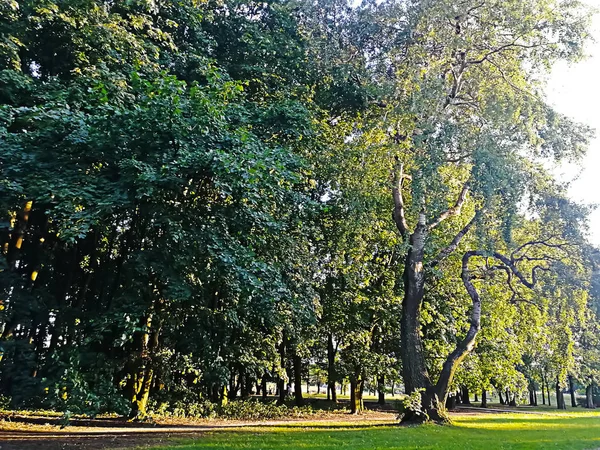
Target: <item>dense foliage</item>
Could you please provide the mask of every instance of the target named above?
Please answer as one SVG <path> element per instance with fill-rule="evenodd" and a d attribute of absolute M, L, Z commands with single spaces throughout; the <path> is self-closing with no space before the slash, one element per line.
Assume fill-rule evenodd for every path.
<path fill-rule="evenodd" d="M 543 0 L 488 2 L 415 1 L 395 0 L 349 4 L 342 0 L 252 2 L 244 0 L 0 0 L 0 346 L 0 392 L 16 407 L 43 407 L 91 413 L 114 411 L 142 418 L 149 408 L 200 416 L 244 407 L 227 406 L 228 399 L 266 393 L 275 384 L 282 404 L 293 381 L 297 405 L 302 404 L 302 383 L 328 384 L 328 395 L 336 399 L 336 385 L 349 383 L 353 413 L 361 409 L 363 389 L 380 390 L 401 382 L 423 417 L 443 419 L 444 403 L 452 390 L 500 391 L 509 403 L 528 390 L 531 404 L 552 385 L 560 401 L 566 381 L 587 388 L 589 407 L 600 368 L 599 334 L 600 294 L 593 275 L 600 261 L 586 239 L 586 208 L 570 201 L 547 167 L 581 158 L 592 132 L 554 111 L 543 98 L 543 76 L 557 60 L 577 61 L 587 39 L 588 11 L 575 1 Z M 253 406 L 267 415 L 281 415 L 276 406 Z"/>

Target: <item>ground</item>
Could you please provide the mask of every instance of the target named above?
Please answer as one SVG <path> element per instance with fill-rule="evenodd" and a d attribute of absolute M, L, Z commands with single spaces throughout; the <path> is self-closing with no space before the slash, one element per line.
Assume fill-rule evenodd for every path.
<path fill-rule="evenodd" d="M 453 414 L 453 426 L 428 425 L 415 427 L 402 427 L 397 425 L 395 414 L 391 412 L 372 412 L 358 417 L 337 413 L 314 420 L 248 422 L 228 421 L 209 421 L 186 423 L 165 422 L 158 425 L 126 425 L 122 422 L 107 420 L 94 423 L 82 423 L 62 429 L 56 425 L 40 423 L 24 423 L 11 420 L 0 422 L 0 450 L 121 449 L 152 448 L 163 450 L 225 450 L 242 448 L 248 450 L 284 449 L 328 450 L 407 449 L 482 449 L 486 450 L 503 449 L 600 449 L 600 412 L 588 411 L 578 408 L 563 412 L 547 408 L 519 408 L 517 413 L 496 407 L 494 411 L 482 412 L 477 408 L 464 409 Z"/>

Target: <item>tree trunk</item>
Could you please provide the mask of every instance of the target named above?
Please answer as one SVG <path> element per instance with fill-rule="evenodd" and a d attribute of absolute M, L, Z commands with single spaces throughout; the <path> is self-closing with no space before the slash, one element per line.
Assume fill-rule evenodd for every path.
<path fill-rule="evenodd" d="M 468 387 L 464 386 L 463 385 L 461 392 L 461 403 L 465 405 L 471 405 L 470 399 L 470 395 Z"/>
<path fill-rule="evenodd" d="M 280 346 L 280 356 L 281 374 L 278 381 L 278 385 L 279 397 L 277 403 L 281 405 L 285 403 L 286 395 L 287 394 L 285 386 L 285 379 L 283 375 L 286 371 L 285 367 L 286 365 L 286 338 L 284 332 Z"/>
<path fill-rule="evenodd" d="M 456 409 L 457 399 L 458 398 L 454 395 L 450 395 L 446 397 L 445 408 L 448 410 L 452 410 Z"/>
<path fill-rule="evenodd" d="M 537 389 L 534 389 L 534 406 L 538 406 L 538 402 Z"/>
<path fill-rule="evenodd" d="M 503 398 L 501 390 L 498 390 L 499 401 L 501 405 L 505 405 L 506 404 Z"/>
<path fill-rule="evenodd" d="M 152 369 L 148 367 L 143 367 L 136 375 L 133 384 L 134 387 L 131 402 L 131 406 L 130 419 L 144 419 L 147 415 L 147 405 L 154 373 Z"/>
<path fill-rule="evenodd" d="M 295 350 L 293 358 L 294 368 L 294 388 L 295 404 L 300 407 L 304 402 L 302 392 L 302 361 L 301 357 L 297 354 L 297 350 Z"/>
<path fill-rule="evenodd" d="M 577 405 L 575 395 L 573 379 L 572 375 L 569 375 L 568 378 L 570 395 L 571 399 L 571 403 L 572 407 L 577 407 Z"/>
<path fill-rule="evenodd" d="M 330 394 L 332 402 L 337 403 L 337 395 L 335 383 L 336 383 L 335 364 L 335 349 L 333 341 L 333 335 L 329 333 L 328 340 L 328 400 Z"/>
<path fill-rule="evenodd" d="M 263 374 L 261 381 L 261 389 L 262 399 L 265 400 L 267 399 L 267 375 L 266 370 Z"/>
<path fill-rule="evenodd" d="M 410 394 L 419 389 L 431 389 L 432 385 L 427 370 L 420 326 L 421 307 L 424 294 L 424 274 L 423 261 L 426 232 L 426 221 L 425 214 L 421 212 L 415 232 L 409 237 L 410 243 L 409 250 L 406 256 L 403 276 L 404 288 L 404 295 L 402 304 L 401 325 L 401 346 L 400 351 L 402 363 L 404 385 L 406 394 Z M 434 405 L 423 405 L 426 409 Z"/>
<path fill-rule="evenodd" d="M 474 394 L 474 401 L 477 402 L 479 401 L 478 397 L 478 393 L 476 391 Z"/>
<path fill-rule="evenodd" d="M 384 376 L 380 376 L 377 381 L 378 381 L 378 404 L 381 405 L 385 405 L 385 383 Z"/>
<path fill-rule="evenodd" d="M 529 391 L 529 404 L 530 406 L 534 406 L 534 392 L 532 388 L 530 386 Z"/>
<path fill-rule="evenodd" d="M 546 405 L 546 396 L 544 386 L 544 378 L 542 378 L 541 391 L 542 395 L 542 399 L 543 405 Z"/>
<path fill-rule="evenodd" d="M 548 403 L 549 406 L 552 406 L 550 392 L 549 386 L 549 382 L 547 377 L 546 375 L 545 385 L 546 383 L 546 388 Z M 558 399 L 557 400 L 558 402 Z"/>
<path fill-rule="evenodd" d="M 560 385 L 558 376 L 557 375 L 555 387 L 557 400 L 557 409 L 566 409 L 566 404 L 565 406 L 564 398 Z"/>
<path fill-rule="evenodd" d="M 356 377 L 352 377 L 350 385 L 350 404 L 351 414 L 357 414 L 364 410 L 364 405 L 362 396 L 363 386 L 363 380 Z"/>
<path fill-rule="evenodd" d="M 485 389 L 483 389 L 482 392 L 481 403 L 481 407 L 483 408 L 487 408 L 487 393 Z"/>
<path fill-rule="evenodd" d="M 586 388 L 586 408 L 591 409 L 595 409 L 595 405 L 593 399 L 593 381 L 590 377 L 590 382 L 588 386 Z"/>

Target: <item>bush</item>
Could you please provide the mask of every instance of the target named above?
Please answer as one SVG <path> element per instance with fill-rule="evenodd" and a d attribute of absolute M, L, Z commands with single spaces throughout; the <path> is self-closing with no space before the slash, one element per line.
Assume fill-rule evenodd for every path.
<path fill-rule="evenodd" d="M 193 402 L 178 401 L 170 403 L 166 402 L 149 404 L 149 409 L 152 415 L 168 417 L 189 418 L 220 418 L 232 420 L 249 420 L 272 419 L 291 417 L 299 418 L 314 415 L 316 412 L 311 405 L 307 405 L 300 407 L 295 406 L 279 405 L 274 401 L 270 402 L 264 402 L 254 399 L 249 400 L 244 400 L 230 401 L 225 405 L 219 406 L 206 400 L 200 400 Z"/>

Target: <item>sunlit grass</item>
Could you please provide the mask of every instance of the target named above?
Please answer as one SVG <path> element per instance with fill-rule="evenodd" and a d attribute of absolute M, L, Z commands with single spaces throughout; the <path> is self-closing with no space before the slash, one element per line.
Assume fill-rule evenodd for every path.
<path fill-rule="evenodd" d="M 374 449 L 447 449 L 451 450 L 468 449 L 563 449 L 576 450 L 600 448 L 600 412 L 579 411 L 536 414 L 488 414 L 455 416 L 453 426 L 426 425 L 415 427 L 401 427 L 388 423 L 360 423 L 342 422 L 336 423 L 310 422 L 289 424 L 278 426 L 244 428 L 234 431 L 212 432 L 192 441 L 181 441 L 162 448 L 171 450 L 234 449 L 264 450 L 269 449 L 316 449 L 320 450 L 339 449 L 359 450 Z"/>

